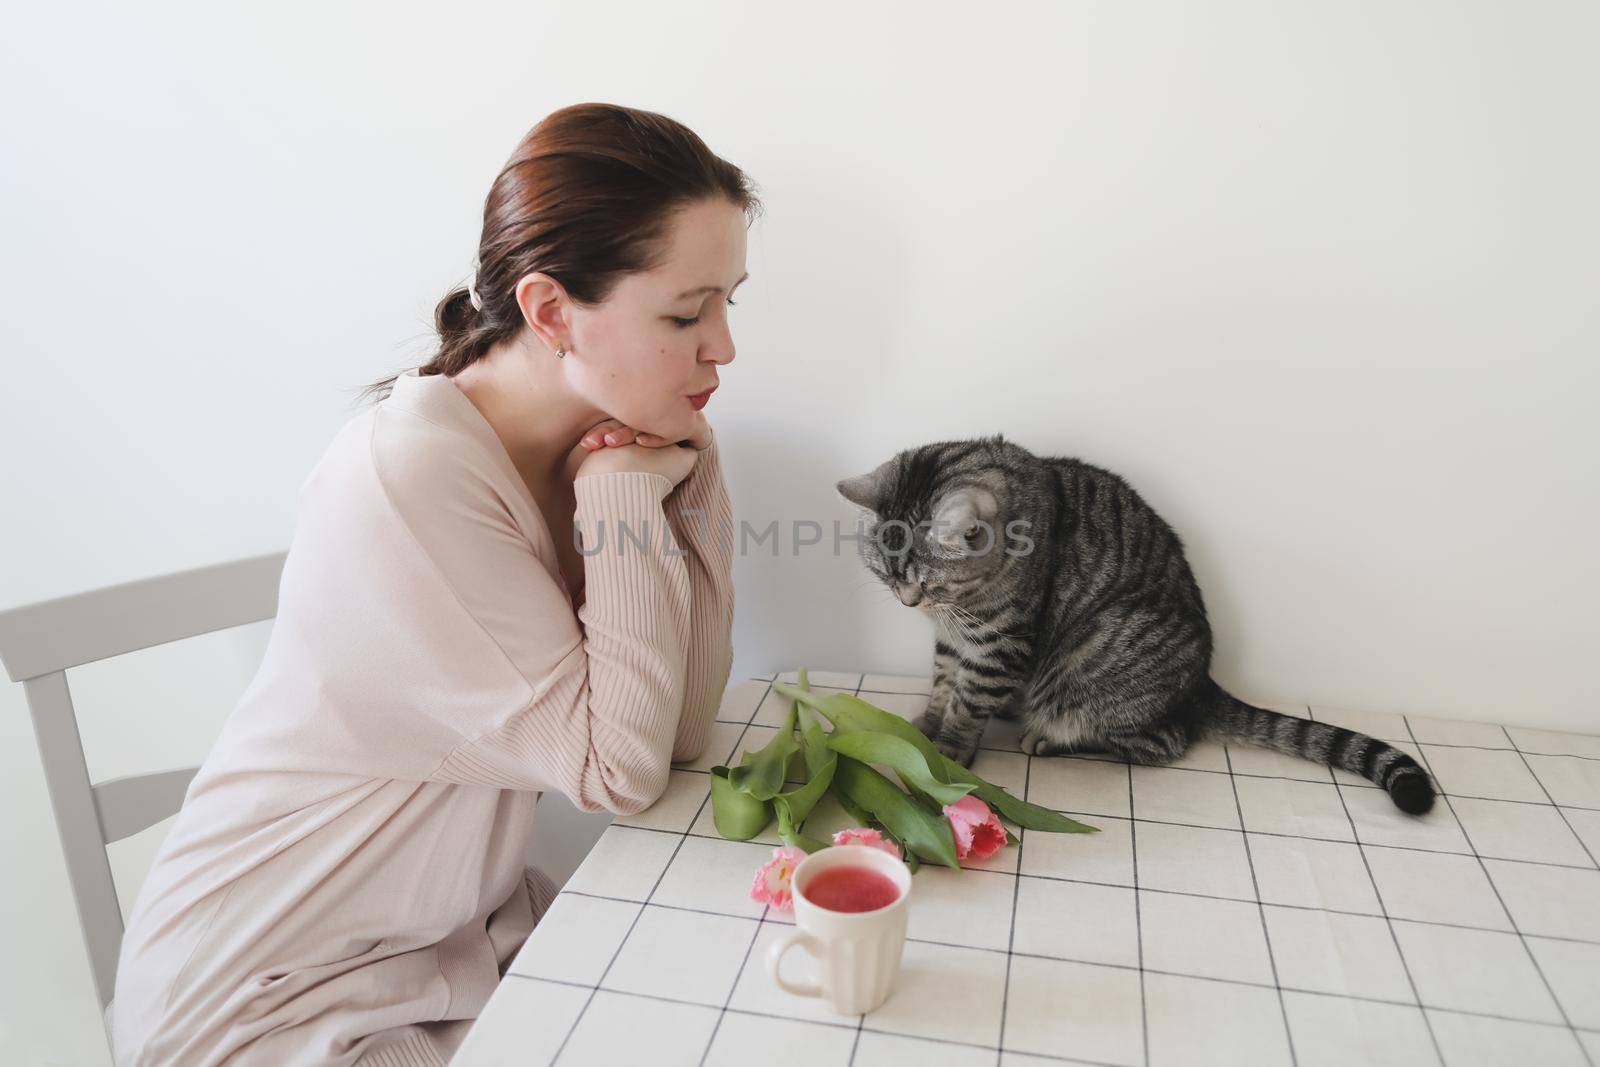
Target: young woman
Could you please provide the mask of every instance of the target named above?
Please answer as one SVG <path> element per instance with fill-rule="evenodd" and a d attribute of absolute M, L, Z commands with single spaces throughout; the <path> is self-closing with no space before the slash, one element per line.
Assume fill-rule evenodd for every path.
<path fill-rule="evenodd" d="M 447 295 L 435 312 L 442 347 L 426 365 L 369 387 L 379 401 L 345 423 L 303 485 L 266 658 L 205 759 L 128 920 L 112 1007 L 115 1062 L 168 1067 L 439 1067 L 447 1062 L 556 890 L 546 875 L 524 865 L 538 795 L 558 789 L 585 811 L 639 812 L 663 793 L 670 763 L 699 756 L 732 666 L 732 513 L 713 432 L 701 408 L 734 353 L 726 305 L 745 273 L 746 229 L 761 210 L 745 176 L 679 123 L 650 112 L 590 103 L 555 111 L 526 136 L 487 196 L 475 284 Z"/>

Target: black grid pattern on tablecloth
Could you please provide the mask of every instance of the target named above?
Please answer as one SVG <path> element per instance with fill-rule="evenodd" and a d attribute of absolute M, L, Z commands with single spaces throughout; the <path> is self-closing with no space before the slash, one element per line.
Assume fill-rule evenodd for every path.
<path fill-rule="evenodd" d="M 867 1017 L 829 1022 L 807 1018 L 806 1025 L 840 1027 L 856 1031 L 850 1061 L 853 1065 L 863 1032 L 882 1033 L 897 1037 L 993 1051 L 998 1061 L 1003 1051 L 1015 1051 L 1031 1057 L 1066 1063 L 1102 1064 L 1110 1061 L 1077 1058 L 1032 1048 L 1009 1048 L 1006 1043 L 1007 1009 L 1010 998 L 1011 965 L 1015 958 L 1045 959 L 1115 970 L 1136 970 L 1140 979 L 1141 1053 L 1137 1063 L 1150 1064 L 1150 1030 L 1145 984 L 1147 974 L 1241 987 L 1273 990 L 1277 998 L 1288 1056 L 1284 1062 L 1299 1063 L 1294 1047 L 1294 1031 L 1283 997 L 1288 993 L 1389 1005 L 1416 1011 L 1421 1018 L 1438 1061 L 1447 1067 L 1451 1062 L 1434 1031 L 1435 1016 L 1462 1016 L 1527 1024 L 1568 1033 L 1575 1044 L 1576 1062 L 1595 1062 L 1579 1033 L 1600 1036 L 1600 1028 L 1574 1024 L 1563 997 L 1550 983 L 1524 932 L 1504 899 L 1490 867 L 1474 845 L 1465 825 L 1456 813 L 1451 799 L 1484 800 L 1499 804 L 1535 804 L 1558 812 L 1587 858 L 1588 864 L 1567 864 L 1494 857 L 1493 862 L 1586 871 L 1600 869 L 1591 848 L 1571 825 L 1566 812 L 1600 811 L 1600 805 L 1557 804 L 1527 756 L 1558 756 L 1565 759 L 1594 760 L 1589 756 L 1519 746 L 1508 729 L 1500 728 L 1506 742 L 1504 746 L 1446 744 L 1432 741 L 1420 745 L 1404 717 L 1398 717 L 1405 726 L 1406 737 L 1383 738 L 1409 744 L 1409 750 L 1420 756 L 1426 765 L 1428 748 L 1505 751 L 1516 754 L 1546 798 L 1543 802 L 1445 792 L 1440 794 L 1471 853 L 1407 845 L 1385 844 L 1363 841 L 1361 832 L 1345 798 L 1348 789 L 1376 789 L 1371 783 L 1350 780 L 1309 763 L 1314 772 L 1320 769 L 1327 777 L 1304 778 L 1240 772 L 1233 768 L 1231 753 L 1224 749 L 1228 770 L 1182 768 L 1183 773 L 1226 775 L 1232 782 L 1239 820 L 1238 832 L 1244 842 L 1254 899 L 1164 889 L 1140 888 L 1138 881 L 1138 825 L 1191 827 L 1206 830 L 1227 829 L 1203 824 L 1141 817 L 1135 805 L 1133 768 L 1128 765 L 1129 830 L 1132 841 L 1133 893 L 1138 944 L 1138 962 L 1131 968 L 1118 964 L 1017 951 L 1016 944 L 1016 920 L 1017 896 L 1025 879 L 1127 888 L 1121 884 L 1022 872 L 1021 856 L 1027 847 L 1027 831 L 1021 832 L 1016 870 L 971 870 L 972 876 L 1013 878 L 1012 911 L 1007 948 L 990 949 L 923 938 L 909 940 L 979 952 L 1001 952 L 1006 958 L 1006 988 L 1003 995 L 998 1034 L 994 1043 L 974 1043 L 919 1036 L 891 1030 L 880 1031 L 867 1024 Z M 1429 1004 L 1420 995 L 1400 939 L 1395 932 L 1395 924 L 1475 930 L 1504 935 L 1506 931 L 1498 927 L 1434 921 L 1412 917 L 1398 918 L 1390 915 L 1368 857 L 1368 849 L 1395 850 L 1462 857 L 1469 854 L 1483 872 L 1504 911 L 1512 935 L 1517 939 L 1563 1019 L 1558 1023 L 1524 1017 Z M 1250 836 L 1332 842 L 1357 848 L 1411 990 L 1411 1000 L 1399 1000 L 1285 986 L 1279 982 L 1277 959 L 1273 956 L 1272 937 L 1266 922 L 1266 905 L 1261 899 L 1250 849 Z M 1245 902 L 1257 906 L 1273 976 L 1270 983 L 1151 968 L 1145 962 L 1145 933 L 1138 921 L 1141 893 Z M 701 1062 L 708 1056 L 724 1019 L 730 1014 L 778 1018 L 789 1018 L 779 1014 L 730 1006 L 763 927 L 769 923 L 770 909 L 764 909 L 759 918 L 728 915 L 722 912 L 663 903 L 651 899 L 672 866 L 672 861 L 690 838 L 722 839 L 714 835 L 695 832 L 694 827 L 709 803 L 709 789 L 684 831 L 635 826 L 628 829 L 668 835 L 679 839 L 644 901 L 575 890 L 564 890 L 567 895 L 614 900 L 640 907 L 628 929 L 629 936 L 648 909 L 695 912 L 751 921 L 753 933 L 745 949 L 744 960 L 720 1005 L 606 987 L 606 976 L 628 943 L 625 935 L 596 985 L 511 973 L 507 975 L 520 981 L 549 983 L 587 989 L 590 993 L 551 1062 L 563 1063 L 562 1055 L 598 990 L 617 995 L 713 1008 L 718 1011 L 717 1021 L 701 1055 Z M 1238 794 L 1237 779 L 1260 778 L 1299 782 L 1314 781 L 1333 784 L 1349 823 L 1352 839 L 1294 834 L 1248 829 Z M 719 717 L 718 722 L 741 726 L 736 739 L 720 761 L 731 764 L 746 746 L 745 741 L 766 701 L 777 698 L 769 687 L 776 674 L 751 680 L 767 684 L 760 700 L 753 704 L 747 717 L 732 719 Z M 818 690 L 853 692 L 870 700 L 875 693 L 886 695 L 908 695 L 906 690 L 878 690 L 862 688 L 863 675 L 855 675 L 854 686 L 825 686 L 812 682 Z M 1306 911 L 1323 911 L 1331 914 L 1373 917 L 1372 913 L 1274 902 L 1270 907 Z M 1567 941 L 1600 946 L 1600 940 L 1542 934 L 1536 936 L 1545 941 Z M 1023 791 L 1026 795 L 1031 780 L 1034 756 L 1026 757 Z M 1103 812 L 1069 812 L 1076 815 L 1120 819 L 1124 816 Z M 1017 754 L 1016 748 L 985 742 L 986 749 Z M 708 772 L 677 767 L 674 772 L 704 774 Z M 813 680 L 819 675 L 835 676 L 834 672 L 813 672 Z M 1098 762 L 1120 762 L 1102 758 Z M 1315 718 L 1315 713 L 1307 709 L 1308 716 Z M 1564 991 L 1570 1000 L 1571 990 Z"/>

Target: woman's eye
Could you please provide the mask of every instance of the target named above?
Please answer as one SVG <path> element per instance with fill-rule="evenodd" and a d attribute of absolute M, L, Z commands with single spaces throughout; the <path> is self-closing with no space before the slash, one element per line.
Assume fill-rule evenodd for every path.
<path fill-rule="evenodd" d="M 699 317 L 689 318 L 672 317 L 672 321 L 680 328 L 685 328 L 693 325 L 699 321 Z M 730 298 L 725 301 L 728 306 L 736 306 L 736 302 Z"/>

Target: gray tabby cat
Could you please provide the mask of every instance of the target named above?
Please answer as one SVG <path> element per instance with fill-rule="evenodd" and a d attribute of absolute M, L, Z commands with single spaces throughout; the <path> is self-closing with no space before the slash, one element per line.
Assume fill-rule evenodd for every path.
<path fill-rule="evenodd" d="M 901 452 L 870 472 L 835 484 L 843 497 L 868 511 L 857 546 L 865 565 L 905 603 L 933 616 L 937 628 L 931 702 L 916 724 L 950 758 L 969 766 L 991 716 L 1022 721 L 1022 751 L 1037 755 L 1104 752 L 1134 763 L 1158 765 L 1176 760 L 1198 739 L 1257 745 L 1357 773 L 1386 789 L 1399 809 L 1421 815 L 1433 805 L 1434 789 L 1426 772 L 1411 757 L 1386 743 L 1347 729 L 1254 707 L 1225 692 L 1209 675 L 1213 640 L 1202 598 L 1177 535 L 1122 477 L 1074 458 L 1037 456 L 999 435 L 937 442 Z"/>

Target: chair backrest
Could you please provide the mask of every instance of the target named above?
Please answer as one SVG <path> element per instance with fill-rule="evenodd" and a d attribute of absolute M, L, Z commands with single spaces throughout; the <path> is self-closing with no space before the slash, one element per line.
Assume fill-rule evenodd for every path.
<path fill-rule="evenodd" d="M 143 649 L 275 617 L 284 551 L 122 584 L 0 612 L 0 661 L 12 681 L 23 683 L 101 1010 L 111 1002 L 124 925 L 105 845 L 131 836 L 178 812 L 197 768 L 190 767 L 91 783 L 66 676 L 67 669 Z"/>

